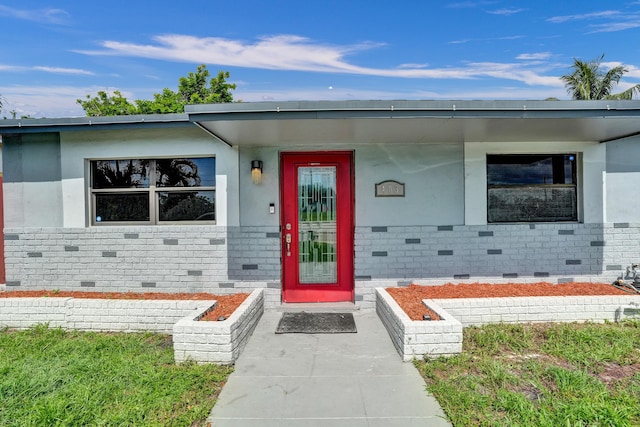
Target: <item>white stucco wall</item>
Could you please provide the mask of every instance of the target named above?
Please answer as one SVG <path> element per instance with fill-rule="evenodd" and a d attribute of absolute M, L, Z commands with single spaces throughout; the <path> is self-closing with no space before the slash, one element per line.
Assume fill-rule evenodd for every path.
<path fill-rule="evenodd" d="M 487 223 L 487 196 L 486 173 L 486 154 L 546 154 L 577 153 L 580 161 L 578 165 L 579 210 L 578 214 L 581 222 L 588 223 L 601 223 L 604 218 L 603 202 L 604 196 L 603 174 L 605 170 L 606 160 L 606 150 L 604 145 L 597 142 L 512 142 L 508 143 L 486 142 L 466 142 L 464 146 L 465 225 L 482 225 Z"/>
<path fill-rule="evenodd" d="M 640 137 L 636 137 L 605 143 L 607 151 L 607 169 L 605 186 L 606 190 L 606 221 L 614 223 L 619 222 L 625 222 L 636 223 L 640 222 L 640 194 L 638 190 L 640 183 Z"/>
<path fill-rule="evenodd" d="M 275 148 L 253 147 L 242 147 L 239 152 L 239 172 L 240 204 L 240 225 L 245 226 L 278 226 L 280 222 L 279 158 L 279 151 Z M 261 160 L 263 165 L 262 183 L 254 184 L 251 180 L 251 160 Z M 273 202 L 275 210 L 273 214 L 269 213 L 269 206 Z"/>
<path fill-rule="evenodd" d="M 88 176 L 87 159 L 134 158 L 216 156 L 216 201 L 217 225 L 226 226 L 238 225 L 239 212 L 237 175 L 238 171 L 238 162 L 236 150 L 214 139 L 199 129 L 195 128 L 174 128 L 135 130 L 87 131 L 66 132 L 61 134 L 62 192 L 64 227 L 84 227 L 89 224 L 87 210 L 88 204 L 87 183 L 84 178 Z"/>
<path fill-rule="evenodd" d="M 461 144 L 452 143 L 434 144 L 391 144 L 358 146 L 355 153 L 356 226 L 452 225 L 463 225 L 464 217 L 463 152 Z M 375 197 L 375 184 L 386 180 L 394 180 L 405 184 L 405 197 Z"/>
<path fill-rule="evenodd" d="M 5 211 L 5 227 L 21 227 L 27 225 L 34 227 L 56 227 L 62 225 L 62 217 L 61 210 L 62 200 L 59 140 L 56 134 L 26 134 L 20 139 L 7 137 L 3 142 L 3 191 Z"/>
<path fill-rule="evenodd" d="M 463 172 L 462 144 L 406 144 L 395 143 L 386 145 L 360 145 L 322 147 L 326 150 L 354 150 L 355 176 L 355 226 L 449 225 L 462 224 L 464 219 Z M 279 170 L 279 151 L 314 151 L 320 147 L 286 147 L 281 148 L 243 147 L 240 151 L 239 162 L 241 226 L 278 226 L 280 217 Z M 395 180 L 405 184 L 405 197 L 375 197 L 374 185 L 385 180 Z M 250 163 L 254 159 L 264 161 L 263 183 L 259 185 L 251 184 Z M 275 214 L 268 214 L 269 203 L 275 204 Z"/>

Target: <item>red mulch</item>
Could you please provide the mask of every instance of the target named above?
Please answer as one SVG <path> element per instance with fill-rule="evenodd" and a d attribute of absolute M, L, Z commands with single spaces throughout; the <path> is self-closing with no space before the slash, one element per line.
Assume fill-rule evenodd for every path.
<path fill-rule="evenodd" d="M 201 320 L 218 320 L 222 315 L 226 318 L 230 317 L 239 305 L 248 297 L 249 293 L 242 293 L 227 295 L 218 295 L 207 293 L 162 293 L 152 292 L 146 293 L 124 292 L 94 292 L 72 291 L 42 290 L 30 290 L 26 291 L 14 291 L 0 292 L 0 298 L 33 297 L 65 297 L 95 299 L 116 299 L 139 300 L 216 300 L 217 304 L 215 308 L 204 316 Z"/>
<path fill-rule="evenodd" d="M 423 320 L 423 314 L 430 314 L 433 320 L 439 319 L 435 313 L 427 308 L 422 303 L 422 299 L 471 298 L 507 297 L 542 296 L 584 296 L 607 295 L 629 295 L 624 291 L 616 288 L 610 284 L 600 283 L 592 283 L 572 282 L 560 284 L 541 282 L 537 283 L 518 284 L 514 283 L 502 284 L 471 283 L 457 284 L 448 283 L 444 285 L 430 286 L 423 286 L 412 284 L 407 287 L 393 288 L 386 288 L 387 292 L 391 295 L 412 320 Z"/>

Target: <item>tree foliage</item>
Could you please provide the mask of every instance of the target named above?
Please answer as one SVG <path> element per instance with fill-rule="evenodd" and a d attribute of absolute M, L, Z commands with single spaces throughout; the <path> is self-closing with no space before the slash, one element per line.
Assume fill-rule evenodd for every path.
<path fill-rule="evenodd" d="M 185 105 L 192 104 L 201 104 L 233 102 L 232 90 L 236 90 L 236 85 L 226 82 L 230 76 L 229 72 L 219 71 L 215 77 L 211 77 L 205 65 L 198 65 L 196 72 L 191 72 L 187 75 L 179 79 L 177 92 L 165 87 L 161 93 L 155 93 L 153 100 L 136 100 L 132 102 L 128 101 L 119 91 L 114 91 L 112 95 L 104 91 L 99 91 L 96 96 L 86 95 L 86 99 L 77 99 L 77 103 L 81 105 L 87 116 L 106 116 L 140 114 L 183 113 Z"/>
<path fill-rule="evenodd" d="M 605 99 L 622 100 L 631 100 L 634 94 L 640 94 L 640 84 L 634 86 L 622 92 L 616 94 L 612 93 L 615 87 L 628 69 L 623 66 L 617 66 L 612 68 L 605 72 L 600 66 L 604 58 L 604 53 L 599 58 L 586 62 L 579 59 L 575 58 L 572 67 L 572 73 L 560 77 L 565 84 L 567 91 L 574 100 L 601 100 Z"/>

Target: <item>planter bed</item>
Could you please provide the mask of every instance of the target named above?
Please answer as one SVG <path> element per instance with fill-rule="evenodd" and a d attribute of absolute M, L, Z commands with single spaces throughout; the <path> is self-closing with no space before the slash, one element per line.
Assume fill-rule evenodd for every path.
<path fill-rule="evenodd" d="M 199 321 L 210 309 L 204 309 L 194 315 L 186 316 L 173 325 L 174 356 L 176 363 L 192 360 L 199 363 L 209 363 L 213 362 L 231 364 L 238 358 L 264 311 L 264 295 L 262 289 L 253 291 L 228 319 L 219 322 L 213 321 Z"/>
<path fill-rule="evenodd" d="M 630 317 L 640 317 L 640 295 L 554 296 L 481 298 L 424 299 L 423 303 L 438 314 L 444 320 L 436 321 L 422 321 L 412 320 L 384 288 L 377 288 L 377 312 L 403 360 L 409 361 L 416 357 L 434 357 L 462 352 L 462 327 L 500 322 L 511 323 L 538 322 L 554 322 L 617 321 Z"/>
<path fill-rule="evenodd" d="M 626 295 L 580 296 L 517 297 L 493 298 L 441 299 L 436 300 L 441 307 L 461 322 L 464 327 L 469 326 L 501 322 L 505 323 L 554 322 L 619 321 L 629 317 L 638 317 L 640 313 L 640 295 Z M 424 300 L 426 305 L 433 300 Z"/>
<path fill-rule="evenodd" d="M 0 298 L 0 327 L 24 329 L 38 324 L 45 323 L 52 327 L 90 331 L 109 331 L 132 332 L 148 331 L 161 333 L 174 334 L 174 351 L 177 363 L 189 359 L 205 362 L 233 363 L 241 352 L 263 311 L 264 301 L 261 290 L 254 290 L 226 321 L 215 322 L 199 320 L 217 304 L 215 300 L 193 300 L 183 299 L 173 300 L 151 299 L 101 299 L 62 297 L 18 297 Z M 191 331 L 213 331 L 216 338 L 207 343 L 202 334 Z M 176 328 L 177 324 L 190 325 L 188 334 L 183 328 Z M 208 353 L 209 357 L 203 357 L 203 353 Z M 202 344 L 208 345 L 208 351 Z M 180 335 L 177 339 L 175 333 Z"/>
<path fill-rule="evenodd" d="M 457 354 L 462 351 L 462 324 L 433 301 L 428 302 L 427 306 L 441 318 L 436 321 L 413 321 L 384 288 L 376 288 L 376 311 L 388 332 L 395 347 L 404 361 L 410 361 L 417 357 L 433 357 Z"/>
<path fill-rule="evenodd" d="M 61 297 L 19 297 L 17 298 L 0 298 L 0 327 L 19 328 L 27 328 L 40 323 L 47 323 L 52 327 L 90 331 L 150 331 L 164 333 L 172 333 L 173 325 L 185 316 L 205 310 L 216 304 L 216 300 L 137 300 L 115 299 L 96 299 Z"/>

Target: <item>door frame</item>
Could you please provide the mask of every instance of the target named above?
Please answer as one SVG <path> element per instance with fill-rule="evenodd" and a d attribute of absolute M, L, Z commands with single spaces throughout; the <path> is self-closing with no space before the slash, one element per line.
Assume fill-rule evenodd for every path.
<path fill-rule="evenodd" d="M 354 247 L 355 189 L 354 164 L 354 151 L 350 150 L 342 151 L 291 151 L 280 152 L 280 212 L 282 287 L 281 298 L 282 302 L 355 302 L 355 251 Z M 314 284 L 305 289 L 300 289 L 299 278 L 297 267 L 292 268 L 286 266 L 286 236 L 287 232 L 285 228 L 287 211 L 291 208 L 297 216 L 298 208 L 298 201 L 291 202 L 285 199 L 285 162 L 291 162 L 298 163 L 293 165 L 295 177 L 294 187 L 297 187 L 297 167 L 306 165 L 317 166 L 324 164 L 333 164 L 348 165 L 347 170 L 341 167 L 337 168 L 336 185 L 339 193 L 348 192 L 343 198 L 338 197 L 338 209 L 343 210 L 345 205 L 348 210 L 346 214 L 338 215 L 342 222 L 337 225 L 340 229 L 336 237 L 339 241 L 338 246 L 337 268 L 338 268 L 336 285 L 324 285 Z M 296 242 L 298 230 L 296 222 L 294 231 Z M 298 253 L 297 246 L 294 255 L 297 260 Z M 347 225 L 343 223 L 346 219 Z"/>

